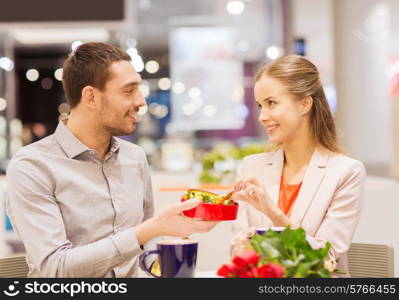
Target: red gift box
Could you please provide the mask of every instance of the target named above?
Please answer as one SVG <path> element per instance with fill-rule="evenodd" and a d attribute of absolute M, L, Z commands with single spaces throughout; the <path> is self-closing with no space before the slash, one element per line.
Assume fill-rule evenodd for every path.
<path fill-rule="evenodd" d="M 235 220 L 237 216 L 239 204 L 235 203 L 230 205 L 218 204 L 201 203 L 197 206 L 189 210 L 183 211 L 183 214 L 188 217 L 201 219 L 202 220 L 216 221 L 231 220 Z M 181 198 L 181 202 L 188 201 L 184 196 Z"/>

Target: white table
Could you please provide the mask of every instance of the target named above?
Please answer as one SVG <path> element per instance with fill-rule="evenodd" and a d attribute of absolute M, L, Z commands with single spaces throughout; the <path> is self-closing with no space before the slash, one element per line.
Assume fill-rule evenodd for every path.
<path fill-rule="evenodd" d="M 216 271 L 212 270 L 213 271 L 199 271 L 195 273 L 195 278 L 220 278 L 220 277 L 216 275 Z"/>

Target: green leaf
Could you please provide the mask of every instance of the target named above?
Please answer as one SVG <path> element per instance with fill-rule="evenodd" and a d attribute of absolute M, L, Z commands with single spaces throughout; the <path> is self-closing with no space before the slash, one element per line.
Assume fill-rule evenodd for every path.
<path fill-rule="evenodd" d="M 262 238 L 258 235 L 254 235 L 251 239 L 250 241 L 251 245 L 255 251 L 261 255 L 261 256 L 265 256 L 266 254 L 266 252 L 261 245 Z"/>
<path fill-rule="evenodd" d="M 280 252 L 272 239 L 268 239 L 270 240 L 263 240 L 260 244 L 266 253 L 266 255 L 270 258 L 276 258 L 280 256 Z"/>
<path fill-rule="evenodd" d="M 262 257 L 261 263 L 272 262 L 280 264 L 286 269 L 286 277 L 330 277 L 331 275 L 324 268 L 324 261 L 328 256 L 328 252 L 331 247 L 330 243 L 326 243 L 325 247 L 320 249 L 312 249 L 312 248 L 306 239 L 306 233 L 302 227 L 294 230 L 287 226 L 283 232 L 279 233 L 272 230 L 267 231 L 262 235 L 255 234 L 251 239 L 251 245 Z"/>
<path fill-rule="evenodd" d="M 199 180 L 202 184 L 219 183 L 221 182 L 221 178 L 217 176 L 213 175 L 208 171 L 203 171 L 200 176 L 199 179 Z"/>
<path fill-rule="evenodd" d="M 318 270 L 317 273 L 321 278 L 329 278 L 331 277 L 331 273 L 326 269 L 320 269 L 322 270 Z"/>
<path fill-rule="evenodd" d="M 309 270 L 315 265 L 319 262 L 319 260 L 315 260 L 313 261 L 302 263 L 299 264 L 297 270 L 296 275 L 295 273 L 294 277 L 308 277 Z"/>

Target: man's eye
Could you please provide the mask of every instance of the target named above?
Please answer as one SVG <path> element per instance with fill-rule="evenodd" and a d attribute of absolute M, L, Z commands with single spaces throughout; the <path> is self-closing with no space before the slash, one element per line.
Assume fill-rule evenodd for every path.
<path fill-rule="evenodd" d="M 130 94 L 134 91 L 132 90 L 128 90 L 124 92 L 127 94 Z"/>
<path fill-rule="evenodd" d="M 257 104 L 258 108 L 261 109 L 262 107 L 262 105 L 258 103 Z"/>
<path fill-rule="evenodd" d="M 276 102 L 271 100 L 269 101 L 268 102 L 269 106 L 272 106 L 276 104 Z"/>

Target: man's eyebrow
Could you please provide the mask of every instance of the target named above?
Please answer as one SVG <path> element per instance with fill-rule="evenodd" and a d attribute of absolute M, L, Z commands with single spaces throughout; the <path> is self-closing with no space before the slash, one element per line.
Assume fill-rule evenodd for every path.
<path fill-rule="evenodd" d="M 141 81 L 141 78 L 140 81 L 135 81 L 129 82 L 122 86 L 122 90 L 123 89 L 133 86 L 139 85 Z"/>

